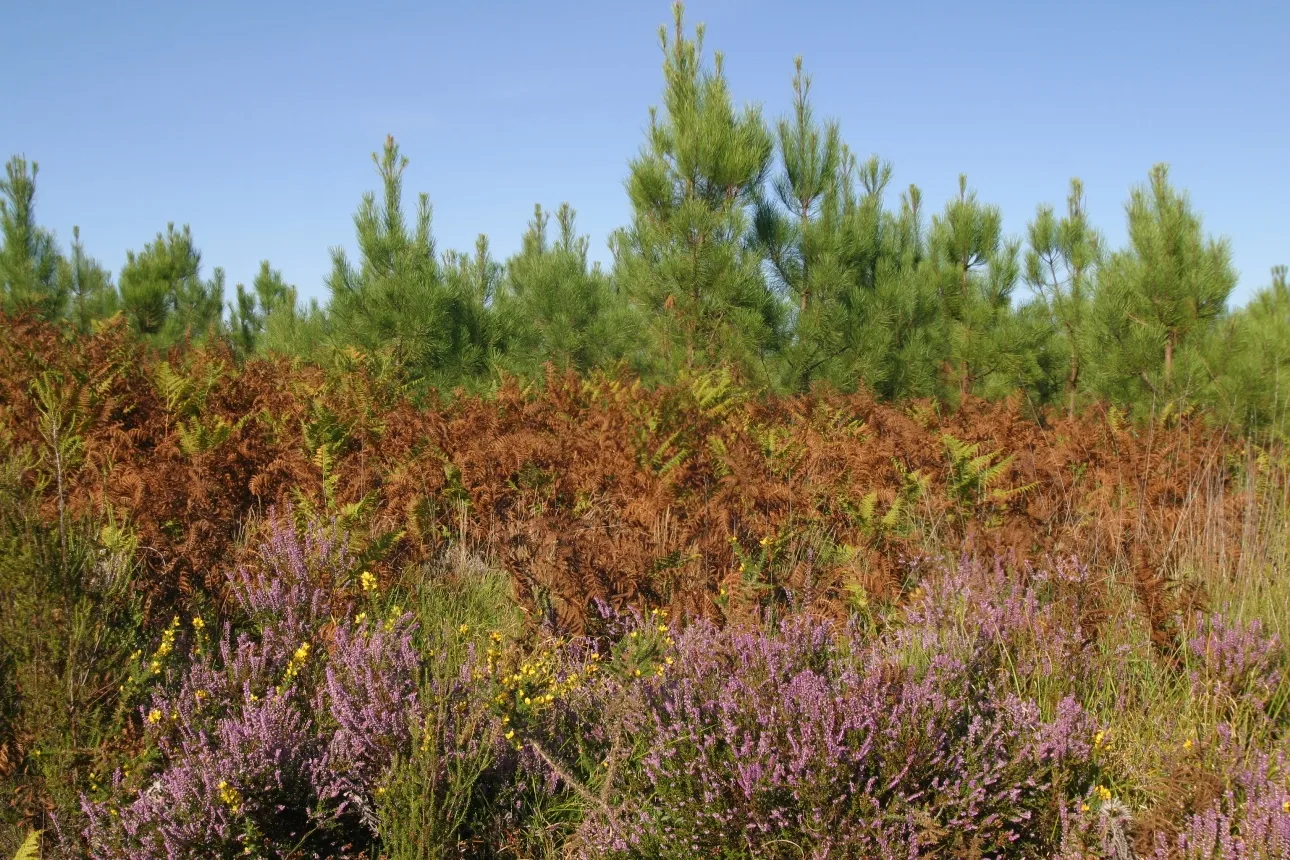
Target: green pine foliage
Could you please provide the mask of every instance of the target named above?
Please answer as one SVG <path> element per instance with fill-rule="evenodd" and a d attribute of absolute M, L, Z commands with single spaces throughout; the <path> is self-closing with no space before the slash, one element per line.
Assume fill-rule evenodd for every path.
<path fill-rule="evenodd" d="M 1035 294 L 1041 311 L 1046 315 L 1053 334 L 1051 345 L 1054 360 L 1065 365 L 1062 387 L 1068 413 L 1074 415 L 1077 406 L 1088 343 L 1088 320 L 1095 287 L 1095 275 L 1101 259 L 1102 240 L 1086 219 L 1083 186 L 1079 179 L 1072 179 L 1065 217 L 1058 218 L 1050 205 L 1039 205 L 1035 219 L 1028 226 L 1028 245 L 1025 258 L 1025 281 Z"/>
<path fill-rule="evenodd" d="M 713 69 L 702 65 L 702 25 L 693 39 L 686 38 L 681 4 L 674 5 L 674 36 L 660 29 L 665 81 L 662 109 L 651 109 L 647 140 L 639 156 L 631 162 L 627 186 L 633 212 L 631 224 L 612 239 L 618 275 L 623 288 L 642 312 L 656 359 L 666 371 L 731 363 L 753 379 L 769 379 L 769 364 L 783 339 L 785 315 L 783 306 L 762 276 L 759 256 L 743 241 L 750 227 L 750 212 L 772 159 L 772 142 L 759 112 L 753 107 L 736 110 L 725 79 L 722 54 L 717 53 Z"/>
<path fill-rule="evenodd" d="M 158 233 L 155 241 L 146 245 L 141 253 L 128 252 L 126 262 L 120 273 L 120 289 L 122 306 L 135 329 L 158 344 L 173 344 L 185 337 L 201 338 L 220 325 L 223 306 L 224 272 L 217 267 L 210 281 L 201 278 L 201 256 L 193 241 L 190 228 L 186 225 L 178 232 L 170 222 L 165 234 Z"/>
<path fill-rule="evenodd" d="M 598 265 L 588 266 L 589 239 L 576 233 L 574 209 L 565 202 L 555 213 L 559 234 L 553 241 L 547 236 L 551 216 L 537 204 L 520 252 L 507 261 L 504 281 L 495 302 L 503 365 L 513 372 L 535 377 L 548 362 L 558 369 L 571 369 L 583 372 L 613 364 L 630 356 L 637 322 L 610 279 Z"/>
<path fill-rule="evenodd" d="M 978 203 L 975 192 L 968 189 L 966 176 L 960 176 L 958 197 L 948 203 L 942 215 L 933 217 L 929 234 L 929 269 L 942 303 L 949 348 L 944 380 L 949 390 L 961 397 L 971 394 L 999 397 L 1015 391 L 1028 392 L 1041 382 L 1044 373 L 1039 361 L 1051 331 L 1036 315 L 1019 313 L 1013 307 L 1013 296 L 1020 274 L 1020 242 L 1002 236 L 1002 214 L 997 207 Z"/>
<path fill-rule="evenodd" d="M 60 290 L 67 298 L 67 318 L 78 332 L 89 332 L 94 322 L 111 317 L 119 308 L 119 298 L 108 271 L 96 260 L 86 255 L 80 236 L 79 226 L 73 226 L 73 240 L 70 257 L 60 259 L 59 278 Z"/>
<path fill-rule="evenodd" d="M 242 354 L 250 355 L 259 351 L 264 335 L 267 318 L 280 306 L 290 304 L 293 308 L 296 300 L 296 289 L 285 282 L 280 271 L 272 269 L 268 260 L 263 260 L 250 290 L 240 283 L 236 287 L 235 299 L 229 306 L 230 317 L 229 328 L 230 338 Z"/>
<path fill-rule="evenodd" d="M 1217 417 L 1226 424 L 1244 430 L 1269 429 L 1284 436 L 1290 414 L 1286 404 L 1290 397 L 1290 286 L 1285 265 L 1273 268 L 1271 284 L 1259 291 L 1246 307 L 1225 317 L 1215 329 L 1205 350 L 1210 381 L 1204 400 Z"/>
<path fill-rule="evenodd" d="M 53 234 L 38 225 L 35 218 L 35 199 L 38 164 L 14 155 L 5 166 L 5 178 L 0 181 L 0 304 L 8 312 L 32 312 L 49 319 L 58 318 L 63 312 L 66 299 L 64 284 L 58 276 L 61 262 Z"/>
<path fill-rule="evenodd" d="M 1233 427 L 1282 433 L 1290 317 L 1284 270 L 1244 309 L 1227 308 L 1235 278 L 1227 243 L 1207 236 L 1185 193 L 1172 188 L 1165 165 L 1157 165 L 1126 203 L 1129 241 L 1112 250 L 1089 220 L 1082 182 L 1072 179 L 1064 211 L 1041 204 L 1022 236 L 1005 235 L 1000 209 L 982 202 L 961 176 L 958 194 L 930 218 L 918 185 L 892 195 L 894 168 L 878 157 L 857 158 L 836 121 L 817 119 L 801 57 L 796 60 L 787 115 L 768 123 L 756 107 L 738 107 L 730 91 L 722 54 L 704 55 L 702 24 L 689 34 L 678 2 L 671 26 L 659 29 L 665 83 L 641 150 L 628 166 L 629 224 L 610 235 L 611 267 L 591 263 L 589 237 L 579 235 L 569 203 L 550 213 L 538 205 L 516 252 L 503 262 L 481 234 L 473 250 L 438 252 L 432 233 L 429 197 L 419 194 L 415 213 L 404 210 L 402 179 L 408 163 L 391 136 L 373 157 L 381 188 L 364 196 L 355 217 L 357 255 L 334 249 L 325 300 L 307 299 L 267 263 L 224 304 L 222 269 L 206 280 L 190 231 L 170 225 L 139 253 L 129 253 L 117 280 L 86 252 L 77 227 L 66 256 L 34 216 L 37 165 L 15 155 L 0 186 L 0 310 L 63 320 L 69 332 L 90 332 L 97 321 L 121 312 L 155 348 L 218 335 L 239 355 L 276 354 L 345 368 L 371 359 L 408 391 L 488 390 L 503 373 L 539 381 L 547 370 L 630 372 L 651 383 L 700 378 L 713 371 L 784 393 L 866 390 L 883 399 L 1017 397 L 1037 414 L 1047 407 L 1074 414 L 1098 401 L 1141 414 L 1181 414 L 1203 405 L 1211 419 Z"/>
<path fill-rule="evenodd" d="M 1167 167 L 1159 164 L 1151 170 L 1148 185 L 1133 189 L 1127 208 L 1129 247 L 1112 254 L 1100 272 L 1091 314 L 1099 360 L 1090 369 L 1096 377 L 1090 381 L 1093 391 L 1115 402 L 1161 407 L 1186 402 L 1209 384 L 1201 348 L 1210 327 L 1221 317 L 1236 280 L 1227 243 L 1204 236 L 1199 216 L 1194 213 L 1187 196 L 1170 186 Z"/>
<path fill-rule="evenodd" d="M 485 302 L 497 273 L 488 259 L 486 243 L 481 249 L 485 259 L 452 258 L 441 265 L 431 233 L 431 208 L 428 196 L 421 193 L 414 224 L 409 226 L 402 205 L 402 175 L 408 163 L 392 137 L 387 138 L 383 152 L 372 156 L 383 186 L 380 202 L 374 193 L 366 194 L 354 219 L 360 258 L 353 264 L 342 249 L 333 250 L 333 270 L 327 281 L 330 296 L 325 337 L 336 346 L 351 345 L 371 353 L 386 352 L 412 377 L 449 388 L 488 375 L 491 329 Z"/>

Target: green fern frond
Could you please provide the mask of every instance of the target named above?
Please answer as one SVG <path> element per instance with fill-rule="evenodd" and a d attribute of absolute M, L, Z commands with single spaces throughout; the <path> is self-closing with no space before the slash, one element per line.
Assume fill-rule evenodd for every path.
<path fill-rule="evenodd" d="M 36 830 L 32 830 L 28 835 L 14 856 L 13 860 L 36 860 L 40 857 L 41 839 L 41 835 L 42 831 Z"/>

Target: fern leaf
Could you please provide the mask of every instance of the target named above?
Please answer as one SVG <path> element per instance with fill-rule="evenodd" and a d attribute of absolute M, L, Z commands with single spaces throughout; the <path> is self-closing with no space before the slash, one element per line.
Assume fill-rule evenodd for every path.
<path fill-rule="evenodd" d="M 36 830 L 32 830 L 28 835 L 14 856 L 13 860 L 38 860 L 40 853 L 42 831 Z"/>

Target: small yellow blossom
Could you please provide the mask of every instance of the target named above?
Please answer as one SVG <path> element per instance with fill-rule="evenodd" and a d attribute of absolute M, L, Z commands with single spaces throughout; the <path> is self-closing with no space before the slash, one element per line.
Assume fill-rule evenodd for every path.
<path fill-rule="evenodd" d="M 668 626 L 661 624 L 656 627 L 658 632 L 665 633 L 668 631 Z"/>
<path fill-rule="evenodd" d="M 196 630 L 199 631 L 203 630 L 205 626 L 204 620 L 199 616 L 194 616 L 191 620 L 192 627 Z"/>
<path fill-rule="evenodd" d="M 230 786 L 227 781 L 221 780 L 218 785 L 218 789 L 221 801 L 236 811 L 241 808 L 242 797 L 239 791 L 234 787 Z"/>
<path fill-rule="evenodd" d="M 148 721 L 152 724 L 156 724 L 160 722 L 162 718 L 162 712 L 158 709 L 153 708 L 148 715 Z"/>
<path fill-rule="evenodd" d="M 1105 738 L 1105 731 L 1099 731 L 1094 735 L 1093 744 L 1094 748 L 1099 748 L 1103 745 Z"/>
<path fill-rule="evenodd" d="M 368 571 L 364 570 L 360 575 L 360 579 L 361 587 L 364 592 L 371 592 L 376 590 L 378 585 L 376 577 Z"/>
<path fill-rule="evenodd" d="M 1109 788 L 1102 786 L 1098 786 L 1096 790 L 1099 799 L 1103 801 L 1109 801 L 1113 795 Z"/>
<path fill-rule="evenodd" d="M 1081 813 L 1085 813 L 1089 812 L 1090 808 L 1087 803 L 1081 803 Z"/>
<path fill-rule="evenodd" d="M 505 739 L 510 740 L 514 738 L 515 733 L 513 729 L 509 729 L 505 734 Z"/>
<path fill-rule="evenodd" d="M 765 547 L 770 543 L 769 537 L 762 537 L 759 542 L 760 546 Z"/>
<path fill-rule="evenodd" d="M 1183 746 L 1184 750 L 1190 750 L 1193 746 L 1193 741 L 1189 738 L 1185 740 Z"/>
<path fill-rule="evenodd" d="M 469 631 L 469 625 L 462 623 L 459 628 L 459 635 L 466 635 Z"/>
<path fill-rule="evenodd" d="M 1282 809 L 1283 813 L 1290 813 L 1290 799 L 1282 802 Z"/>

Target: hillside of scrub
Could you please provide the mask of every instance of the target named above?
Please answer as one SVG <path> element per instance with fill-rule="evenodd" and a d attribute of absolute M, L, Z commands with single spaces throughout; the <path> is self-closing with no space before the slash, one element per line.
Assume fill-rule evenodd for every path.
<path fill-rule="evenodd" d="M 0 317 L 0 792 L 0 850 L 13 853 L 28 838 L 50 857 L 479 858 L 832 857 L 1290 858 L 1287 728 L 1287 460 L 1279 444 L 1226 435 L 1202 414 L 1176 413 L 1141 422 L 1106 406 L 1072 417 L 1005 400 L 881 402 L 864 393 L 767 394 L 720 367 L 649 387 L 626 375 L 549 373 L 538 383 L 502 378 L 487 392 L 415 389 L 381 357 L 350 349 L 336 367 L 240 356 L 220 340 L 156 351 L 119 319 L 84 335 L 29 317 Z"/>
<path fill-rule="evenodd" d="M 255 516 L 276 509 L 329 517 L 364 535 L 372 568 L 383 577 L 441 554 L 450 539 L 478 547 L 510 573 L 529 609 L 546 613 L 557 630 L 578 631 L 596 599 L 620 609 L 659 607 L 714 620 L 747 617 L 775 604 L 827 615 L 856 599 L 894 599 L 922 557 L 947 550 L 1033 561 L 1064 556 L 1127 570 L 1158 637 L 1169 637 L 1173 615 L 1205 597 L 1172 581 L 1196 535 L 1239 534 L 1249 513 L 1243 499 L 1260 453 L 1188 418 L 1135 426 L 1113 410 L 1035 420 L 1014 403 L 970 400 L 952 412 L 928 402 L 884 405 L 863 394 L 760 398 L 719 370 L 648 390 L 623 378 L 550 374 L 541 386 L 503 381 L 493 394 L 416 404 L 376 364 L 355 350 L 345 371 L 329 373 L 279 360 L 240 361 L 218 346 L 161 356 L 147 352 L 122 325 L 73 340 L 43 322 L 7 320 L 0 344 L 0 430 L 9 449 L 31 453 L 25 483 L 38 489 L 42 517 L 107 523 L 114 537 L 137 547 L 143 573 L 136 583 L 151 618 L 220 598 L 225 575 L 239 559 L 228 551 Z M 1205 541 L 1206 563 L 1231 568 L 1240 562 L 1240 540 Z"/>

